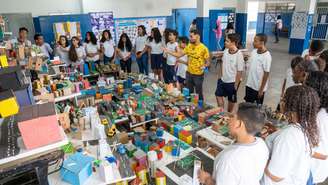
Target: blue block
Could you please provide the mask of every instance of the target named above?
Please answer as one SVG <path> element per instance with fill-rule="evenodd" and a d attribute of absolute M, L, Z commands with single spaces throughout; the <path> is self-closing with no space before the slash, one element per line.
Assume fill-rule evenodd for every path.
<path fill-rule="evenodd" d="M 89 67 L 88 63 L 86 63 L 88 62 L 84 63 L 83 70 L 83 74 L 85 75 L 89 75 L 90 74 Z"/>
<path fill-rule="evenodd" d="M 183 88 L 183 93 L 184 97 L 188 97 L 190 94 L 190 92 L 188 88 Z"/>
<path fill-rule="evenodd" d="M 81 93 L 83 95 L 90 95 L 95 96 L 96 94 L 96 90 L 94 89 L 89 89 L 87 90 L 82 90 Z"/>
<path fill-rule="evenodd" d="M 77 152 L 64 161 L 62 169 L 61 168 L 60 173 L 62 180 L 67 182 L 73 185 L 82 185 L 92 173 L 92 163 L 94 160 L 94 158 L 81 154 L 83 153 Z"/>

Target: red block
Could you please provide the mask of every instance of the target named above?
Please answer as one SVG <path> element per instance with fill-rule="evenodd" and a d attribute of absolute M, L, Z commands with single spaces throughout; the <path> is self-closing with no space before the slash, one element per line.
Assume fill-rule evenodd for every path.
<path fill-rule="evenodd" d="M 155 152 L 157 152 L 157 156 L 158 160 L 161 160 L 163 158 L 163 154 L 162 151 L 158 150 Z"/>

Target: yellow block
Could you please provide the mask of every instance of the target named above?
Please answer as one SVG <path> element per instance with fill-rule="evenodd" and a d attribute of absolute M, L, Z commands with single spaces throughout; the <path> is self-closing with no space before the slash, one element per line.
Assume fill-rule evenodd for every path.
<path fill-rule="evenodd" d="M 123 181 L 116 183 L 116 185 L 128 185 L 128 182 L 126 181 Z"/>
<path fill-rule="evenodd" d="M 185 142 L 190 145 L 192 142 L 192 135 L 189 136 L 185 138 Z"/>
<path fill-rule="evenodd" d="M 1 55 L 0 58 L 0 66 L 3 67 L 7 67 L 8 65 L 8 63 L 6 55 Z"/>
<path fill-rule="evenodd" d="M 155 179 L 156 183 L 156 185 L 166 185 L 166 177 L 165 176 L 163 177 L 158 177 Z"/>
<path fill-rule="evenodd" d="M 11 98 L 10 98 L 0 101 L 0 113 L 1 117 L 7 117 L 18 113 L 19 109 L 19 107 L 17 103 L 15 98 L 13 97 Z"/>

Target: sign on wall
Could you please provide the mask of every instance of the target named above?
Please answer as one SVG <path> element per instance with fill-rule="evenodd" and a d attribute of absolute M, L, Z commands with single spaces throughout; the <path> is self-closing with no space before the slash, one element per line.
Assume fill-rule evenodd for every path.
<path fill-rule="evenodd" d="M 305 37 L 306 32 L 308 27 L 308 15 L 307 13 L 299 12 L 294 12 L 292 18 L 291 29 L 291 33 L 290 38 L 299 39 L 304 39 Z"/>
<path fill-rule="evenodd" d="M 81 33 L 80 22 L 58 22 L 53 24 L 53 28 L 55 36 L 56 41 L 58 41 L 59 37 L 62 35 L 66 36 L 69 40 L 70 39 L 74 36 L 81 37 Z"/>
<path fill-rule="evenodd" d="M 137 27 L 140 25 L 144 25 L 146 29 L 148 36 L 150 33 L 152 28 L 157 27 L 158 27 L 161 32 L 162 33 L 163 33 L 165 28 L 166 28 L 166 18 L 145 18 L 141 19 L 137 19 L 121 20 L 115 20 L 115 28 L 116 38 L 116 42 L 118 42 L 121 34 L 124 33 L 126 33 L 129 37 L 132 43 L 134 43 L 137 36 Z"/>
<path fill-rule="evenodd" d="M 109 29 L 111 33 L 114 38 L 114 25 L 113 12 L 93 12 L 95 13 L 90 13 L 92 30 L 95 34 L 98 39 L 100 39 L 102 32 L 103 31 L 107 29 L 108 31 Z"/>

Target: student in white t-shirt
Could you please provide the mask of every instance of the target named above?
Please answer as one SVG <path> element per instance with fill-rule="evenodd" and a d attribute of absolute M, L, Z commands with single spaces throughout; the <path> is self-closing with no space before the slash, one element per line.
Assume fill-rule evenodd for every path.
<path fill-rule="evenodd" d="M 16 52 L 17 54 L 17 65 L 24 66 L 27 64 L 27 59 L 28 59 L 26 50 L 27 51 L 31 48 L 32 44 L 30 40 L 27 39 L 28 35 L 28 29 L 25 27 L 20 27 L 19 29 L 18 38 L 13 39 L 8 42 L 6 47 L 8 54 L 7 52 L 7 56 L 9 56 L 9 51 L 12 50 Z M 25 58 L 19 58 L 19 49 L 20 47 L 24 47 L 24 54 Z"/>
<path fill-rule="evenodd" d="M 166 56 L 166 64 L 165 62 L 163 68 L 163 72 L 164 82 L 167 84 L 174 83 L 176 80 L 176 69 L 177 59 L 175 56 L 168 54 Z M 168 36 L 169 41 L 166 45 L 166 48 L 172 52 L 178 52 L 179 50 L 179 46 L 177 40 L 176 42 L 178 34 L 177 31 L 173 30 L 169 30 L 169 38 Z"/>
<path fill-rule="evenodd" d="M 45 42 L 44 41 L 43 35 L 38 33 L 34 35 L 35 44 L 40 48 L 41 52 L 42 55 L 49 59 L 50 59 L 50 55 L 54 54 L 53 53 L 53 50 L 49 44 Z"/>
<path fill-rule="evenodd" d="M 149 71 L 148 56 L 148 49 L 146 46 L 147 40 L 147 36 L 146 29 L 144 25 L 139 25 L 138 28 L 138 35 L 135 40 L 134 47 L 134 49 L 138 66 L 139 70 L 139 72 L 143 74 L 148 75 Z"/>
<path fill-rule="evenodd" d="M 83 72 L 83 66 L 86 56 L 85 50 L 83 46 L 81 46 L 79 38 L 74 36 L 71 40 L 72 43 L 69 50 L 69 58 L 72 64 L 73 68 L 80 71 L 81 72 Z"/>
<path fill-rule="evenodd" d="M 248 78 L 246 84 L 246 93 L 245 98 L 244 98 L 246 102 L 251 102 L 251 103 L 255 102 L 259 104 L 263 104 L 264 96 L 266 91 L 268 87 L 268 81 L 271 65 L 272 58 L 270 53 L 267 49 L 265 45 L 267 41 L 267 36 L 264 34 L 257 34 L 254 39 L 253 45 L 255 49 L 251 52 L 251 57 L 250 55 L 249 62 L 250 64 Z"/>
<path fill-rule="evenodd" d="M 55 48 L 55 56 L 59 56 L 60 60 L 68 66 L 71 64 L 71 61 L 70 61 L 68 56 L 69 46 L 68 40 L 66 36 L 62 35 L 59 38 L 59 39 Z"/>
<path fill-rule="evenodd" d="M 237 92 L 245 66 L 245 64 L 242 52 L 238 48 L 237 46 L 241 37 L 235 33 L 231 33 L 233 34 L 228 34 L 225 40 L 225 49 L 223 53 L 222 61 L 222 65 L 221 72 L 222 76 L 218 79 L 216 92 L 215 92 L 217 103 L 219 107 L 224 107 L 224 97 L 228 97 L 228 112 L 233 112 L 234 106 L 237 101 Z"/>
<path fill-rule="evenodd" d="M 282 19 L 280 14 L 279 16 L 278 14 L 277 19 L 275 23 L 275 36 L 276 40 L 275 43 L 278 43 L 279 41 L 279 36 L 283 26 L 283 24 Z"/>
<path fill-rule="evenodd" d="M 99 44 L 95 35 L 93 32 L 90 31 L 86 33 L 86 36 L 84 42 L 84 46 L 86 54 L 86 61 L 89 62 L 94 62 L 98 64 L 99 64 L 100 56 L 100 44 Z"/>
<path fill-rule="evenodd" d="M 214 164 L 214 168 L 212 176 L 208 173 L 202 170 L 199 171 L 198 176 L 200 183 L 207 185 L 259 185 L 264 173 L 265 166 L 269 157 L 269 151 L 264 141 L 260 138 L 253 135 L 260 132 L 266 120 L 266 115 L 264 110 L 254 103 L 239 103 L 238 112 L 234 115 L 229 114 L 228 125 L 230 134 L 236 139 L 236 142 L 223 150 L 216 158 Z"/>
<path fill-rule="evenodd" d="M 304 61 L 304 59 L 302 57 L 298 56 L 292 59 L 290 67 L 286 70 L 286 74 L 283 84 L 281 92 L 281 100 L 284 96 L 286 88 L 287 89 L 292 86 L 296 85 L 296 84 L 293 80 L 293 71 L 298 64 L 299 66 L 299 63 Z"/>
<path fill-rule="evenodd" d="M 285 94 L 284 101 L 281 107 L 283 112 L 287 115 L 289 124 L 275 133 L 276 136 L 270 145 L 272 146 L 270 159 L 265 170 L 265 174 L 262 181 L 261 185 L 305 185 L 310 174 L 311 160 L 311 150 L 317 146 L 319 142 L 319 132 L 316 121 L 316 116 L 319 109 L 320 100 L 315 90 L 310 87 L 302 85 L 289 87 Z"/>
<path fill-rule="evenodd" d="M 104 64 L 106 64 L 113 63 L 115 58 L 115 44 L 112 38 L 112 36 L 109 30 L 104 30 L 102 33 L 102 37 L 100 41 L 100 44 L 101 50 L 103 54 L 103 58 Z"/>
<path fill-rule="evenodd" d="M 131 65 L 132 61 L 131 58 L 132 44 L 130 40 L 130 39 L 126 33 L 122 33 L 124 34 L 121 34 L 117 49 L 117 55 L 118 55 L 120 59 L 120 63 L 121 69 L 122 70 L 127 73 L 131 73 Z"/>
<path fill-rule="evenodd" d="M 158 78 L 162 80 L 162 72 L 164 59 L 163 56 L 163 52 L 162 48 L 164 47 L 164 43 L 160 32 L 158 28 L 152 28 L 150 37 L 148 39 L 146 43 L 147 48 L 148 47 L 150 55 L 150 58 L 151 68 L 154 73 L 154 74 L 158 76 Z"/>
<path fill-rule="evenodd" d="M 307 78 L 305 84 L 313 88 L 318 94 L 320 98 L 320 110 L 317 116 L 317 123 L 319 131 L 319 143 L 318 147 L 314 148 L 313 150 L 311 170 L 313 179 L 313 184 L 323 183 L 328 177 L 328 74 L 323 72 L 311 72 Z"/>
<path fill-rule="evenodd" d="M 180 90 L 184 88 L 186 84 L 185 82 L 186 78 L 186 74 L 188 66 L 188 59 L 187 55 L 185 55 L 177 59 L 177 63 L 178 63 L 176 75 L 177 75 L 177 86 Z M 184 49 L 188 44 L 188 38 L 186 37 L 180 37 L 179 40 L 179 44 L 180 50 L 184 50 Z"/>
<path fill-rule="evenodd" d="M 309 49 L 305 49 L 302 53 L 302 55 L 301 55 L 305 60 L 306 61 L 310 63 L 309 68 L 310 71 L 318 71 L 319 69 L 319 67 L 316 61 L 319 57 L 324 48 L 324 43 L 320 40 L 312 40 L 310 44 Z"/>

